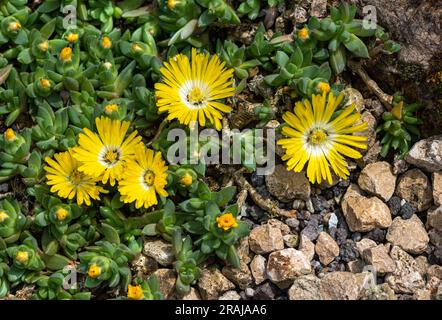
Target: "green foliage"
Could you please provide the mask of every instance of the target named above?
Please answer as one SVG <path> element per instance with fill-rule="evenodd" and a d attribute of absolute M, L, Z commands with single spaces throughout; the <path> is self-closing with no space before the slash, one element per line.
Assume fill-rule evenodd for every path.
<path fill-rule="evenodd" d="M 21 211 L 20 206 L 17 200 L 13 199 L 5 199 L 0 201 L 0 251 L 4 249 L 7 244 L 11 244 L 17 242 L 21 235 L 29 226 L 31 222 L 30 218 L 23 215 Z"/>
<path fill-rule="evenodd" d="M 397 150 L 399 158 L 403 158 L 413 144 L 420 136 L 419 127 L 422 123 L 422 121 L 416 117 L 416 112 L 420 106 L 418 103 L 408 104 L 404 102 L 403 97 L 396 95 L 393 101 L 393 109 L 389 112 L 385 112 L 382 117 L 382 121 L 375 131 L 382 134 L 383 137 L 381 141 L 382 148 L 381 151 L 381 156 L 386 157 L 391 149 Z"/>

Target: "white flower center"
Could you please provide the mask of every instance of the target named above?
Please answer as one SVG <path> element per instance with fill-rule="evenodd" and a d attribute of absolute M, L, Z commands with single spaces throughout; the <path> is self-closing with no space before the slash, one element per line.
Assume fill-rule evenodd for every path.
<path fill-rule="evenodd" d="M 205 108 L 207 105 L 207 103 L 210 99 L 210 94 L 208 85 L 199 80 L 191 80 L 184 83 L 179 90 L 179 94 L 182 102 L 190 109 L 196 109 Z"/>
<path fill-rule="evenodd" d="M 99 154 L 99 161 L 100 163 L 108 168 L 111 168 L 118 164 L 121 159 L 122 153 L 120 148 L 116 146 L 104 146 L 101 150 Z"/>

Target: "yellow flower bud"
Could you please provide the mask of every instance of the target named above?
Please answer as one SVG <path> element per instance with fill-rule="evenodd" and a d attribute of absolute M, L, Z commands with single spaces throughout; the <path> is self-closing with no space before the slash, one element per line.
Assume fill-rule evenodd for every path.
<path fill-rule="evenodd" d="M 69 34 L 64 38 L 71 43 L 72 43 L 76 42 L 79 38 L 79 37 L 77 33 L 71 33 Z"/>
<path fill-rule="evenodd" d="M 134 300 L 141 300 L 144 296 L 141 285 L 137 285 L 133 286 L 129 284 L 128 286 L 127 295 L 128 298 Z"/>
<path fill-rule="evenodd" d="M 181 178 L 180 182 L 185 186 L 189 186 L 193 183 L 193 179 L 191 175 L 187 173 Z"/>
<path fill-rule="evenodd" d="M 139 44 L 135 43 L 133 44 L 132 45 L 132 49 L 134 52 L 138 52 L 142 51 L 142 48 Z"/>
<path fill-rule="evenodd" d="M 320 90 L 322 92 L 326 92 L 326 93 L 330 92 L 330 85 L 326 82 L 319 82 L 317 86 L 318 90 Z"/>
<path fill-rule="evenodd" d="M 4 133 L 4 138 L 8 141 L 12 141 L 16 139 L 16 135 L 13 129 L 12 128 L 8 128 Z"/>
<path fill-rule="evenodd" d="M 1 210 L 0 213 L 0 223 L 4 222 L 5 220 L 9 218 L 9 216 L 5 211 Z"/>
<path fill-rule="evenodd" d="M 178 3 L 179 5 L 179 0 L 168 0 L 167 3 L 167 7 L 172 10 L 173 9 L 175 8 Z"/>
<path fill-rule="evenodd" d="M 29 255 L 27 251 L 18 251 L 16 255 L 16 260 L 22 263 L 26 263 L 28 261 L 29 257 Z"/>
<path fill-rule="evenodd" d="M 101 274 L 101 267 L 95 264 L 93 264 L 89 266 L 88 271 L 88 276 L 91 278 L 96 278 L 100 276 Z"/>
<path fill-rule="evenodd" d="M 112 43 L 111 39 L 107 36 L 104 36 L 101 43 L 104 48 L 107 49 L 111 48 L 112 44 Z"/>
<path fill-rule="evenodd" d="M 10 22 L 8 26 L 8 29 L 11 31 L 16 31 L 21 28 L 21 24 L 17 21 L 18 22 Z"/>
<path fill-rule="evenodd" d="M 116 111 L 117 111 L 119 107 L 118 106 L 117 104 L 109 104 L 104 107 L 104 110 L 106 114 L 111 114 Z"/>
<path fill-rule="evenodd" d="M 234 217 L 232 213 L 226 213 L 216 218 L 217 223 L 219 228 L 224 229 L 222 230 L 226 231 L 232 228 L 236 228 L 238 225 L 238 224 L 235 217 Z"/>
<path fill-rule="evenodd" d="M 305 27 L 301 29 L 298 32 L 298 36 L 301 40 L 305 40 L 309 39 L 309 31 L 307 27 Z"/>
<path fill-rule="evenodd" d="M 68 62 L 72 61 L 72 49 L 70 47 L 66 47 L 62 49 L 60 53 L 60 59 L 64 62 Z"/>
<path fill-rule="evenodd" d="M 38 46 L 38 47 L 42 52 L 46 52 L 48 50 L 49 46 L 49 45 L 48 41 L 43 41 L 45 42 L 41 42 Z"/>
<path fill-rule="evenodd" d="M 66 209 L 62 208 L 59 208 L 56 212 L 55 214 L 57 218 L 57 220 L 62 221 L 66 219 L 69 215 L 69 213 Z"/>
<path fill-rule="evenodd" d="M 41 87 L 46 88 L 50 88 L 51 86 L 50 81 L 47 79 L 41 79 L 40 82 Z"/>
<path fill-rule="evenodd" d="M 104 68 L 108 70 L 112 68 L 112 63 L 108 62 L 104 62 L 103 64 Z"/>

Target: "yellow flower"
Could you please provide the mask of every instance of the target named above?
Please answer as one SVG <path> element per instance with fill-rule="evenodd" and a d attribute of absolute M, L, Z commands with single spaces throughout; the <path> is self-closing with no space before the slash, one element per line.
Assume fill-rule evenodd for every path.
<path fill-rule="evenodd" d="M 16 260 L 22 263 L 26 263 L 28 261 L 29 257 L 29 255 L 27 251 L 18 251 L 16 255 Z"/>
<path fill-rule="evenodd" d="M 53 159 L 46 157 L 45 161 L 49 164 L 45 168 L 46 172 L 47 184 L 52 186 L 50 191 L 58 194 L 59 197 L 73 199 L 76 195 L 77 204 L 80 205 L 84 202 L 87 205 L 91 205 L 91 199 L 100 200 L 99 194 L 109 192 L 96 184 L 97 180 L 79 171 L 80 164 L 73 156 L 72 149 L 65 152 L 54 154 L 55 162 Z"/>
<path fill-rule="evenodd" d="M 4 138 L 8 141 L 12 141 L 16 139 L 16 135 L 13 129 L 12 128 L 8 128 L 4 133 Z"/>
<path fill-rule="evenodd" d="M 118 105 L 116 104 L 109 104 L 104 107 L 104 109 L 105 113 L 109 115 L 118 110 Z"/>
<path fill-rule="evenodd" d="M 181 2 L 178 0 L 167 0 L 167 7 L 172 10 L 173 9 Z"/>
<path fill-rule="evenodd" d="M 298 32 L 298 36 L 300 39 L 305 41 L 305 40 L 309 39 L 309 31 L 307 27 L 305 27 L 301 29 Z"/>
<path fill-rule="evenodd" d="M 41 42 L 38 46 L 38 47 L 41 51 L 46 52 L 48 50 L 49 46 L 49 45 L 48 41 L 43 41 L 45 42 Z"/>
<path fill-rule="evenodd" d="M 326 82 L 320 82 L 319 84 L 318 82 L 317 89 L 320 90 L 322 92 L 326 92 L 326 93 L 330 92 L 331 89 L 329 84 Z"/>
<path fill-rule="evenodd" d="M 107 36 L 104 36 L 101 43 L 104 48 L 107 49 L 111 48 L 112 44 L 112 43 L 111 39 Z"/>
<path fill-rule="evenodd" d="M 133 286 L 129 284 L 128 286 L 127 295 L 128 298 L 134 300 L 140 300 L 144 298 L 144 294 L 141 285 L 137 285 Z"/>
<path fill-rule="evenodd" d="M 46 88 L 50 88 L 51 85 L 49 80 L 47 79 L 40 79 L 40 83 L 41 87 Z"/>
<path fill-rule="evenodd" d="M 8 26 L 8 29 L 11 31 L 16 31 L 21 28 L 21 24 L 17 21 L 18 22 L 10 22 Z"/>
<path fill-rule="evenodd" d="M 187 173 L 181 178 L 180 182 L 185 186 L 189 186 L 193 183 L 193 179 L 191 175 Z"/>
<path fill-rule="evenodd" d="M 66 209 L 62 208 L 59 208 L 56 212 L 55 214 L 58 220 L 61 221 L 65 220 L 68 217 L 69 213 Z"/>
<path fill-rule="evenodd" d="M 100 276 L 101 274 L 101 267 L 95 264 L 93 264 L 89 266 L 88 271 L 88 276 L 91 278 L 96 278 Z"/>
<path fill-rule="evenodd" d="M 190 62 L 187 56 L 180 54 L 166 62 L 160 70 L 163 76 L 164 83 L 155 83 L 157 101 L 157 105 L 160 112 L 168 112 L 167 120 L 177 119 L 181 123 L 189 126 L 198 121 L 201 126 L 205 126 L 207 120 L 216 126 L 216 130 L 221 130 L 222 126 L 220 121 L 223 117 L 222 111 L 226 113 L 231 112 L 232 108 L 215 100 L 230 97 L 234 95 L 234 90 L 232 78 L 233 69 L 225 69 L 225 63 L 220 61 L 218 56 L 214 55 L 209 59 L 209 54 L 197 53 L 196 49 L 192 49 L 192 61 Z"/>
<path fill-rule="evenodd" d="M 72 33 L 68 34 L 65 38 L 68 42 L 72 43 L 76 42 L 79 38 L 78 34 L 76 33 Z"/>
<path fill-rule="evenodd" d="M 294 113 L 288 112 L 282 116 L 287 125 L 282 130 L 282 134 L 289 138 L 279 140 L 278 144 L 282 145 L 286 152 L 282 159 L 287 161 L 287 169 L 300 172 L 308 161 L 307 176 L 312 183 L 327 180 L 331 185 L 332 179 L 330 168 L 339 176 L 345 179 L 349 174 L 344 156 L 356 159 L 362 157 L 361 153 L 350 147 L 366 149 L 367 137 L 351 135 L 354 133 L 364 131 L 368 128 L 365 122 L 356 124 L 362 116 L 358 113 L 353 113 L 356 105 L 353 104 L 343 109 L 339 115 L 332 119 L 336 109 L 343 100 L 344 94 L 339 95 L 336 99 L 331 92 L 327 95 L 324 91 L 322 95 L 312 95 L 312 102 L 306 99 L 302 102 L 297 102 L 294 109 Z"/>
<path fill-rule="evenodd" d="M 403 111 L 403 101 L 401 101 L 395 105 L 392 109 L 391 112 L 396 119 L 400 120 L 402 119 Z"/>
<path fill-rule="evenodd" d="M 222 228 L 225 231 L 229 230 L 229 229 L 238 227 L 238 224 L 235 217 L 234 217 L 232 213 L 226 213 L 216 218 L 217 224 L 218 224 L 218 228 Z"/>
<path fill-rule="evenodd" d="M 139 44 L 135 43 L 131 45 L 131 47 L 134 52 L 139 52 L 143 50 L 141 46 Z"/>
<path fill-rule="evenodd" d="M 115 181 L 119 179 L 125 169 L 125 164 L 127 160 L 135 154 L 136 149 L 139 149 L 139 144 L 141 137 L 137 135 L 137 131 L 132 132 L 125 140 L 126 134 L 129 128 L 130 122 L 126 121 L 114 120 L 103 116 L 96 119 L 97 134 L 86 128 L 79 136 L 78 147 L 74 148 L 74 157 L 82 163 L 79 168 L 79 170 L 89 176 L 100 179 L 104 185 L 108 180 L 112 186 L 115 185 Z"/>
<path fill-rule="evenodd" d="M 166 197 L 168 194 L 165 189 L 164 189 L 167 183 L 167 167 L 161 156 L 160 152 L 154 152 L 153 150 L 145 148 L 144 145 L 140 144 L 135 148 L 135 157 L 131 159 L 127 162 L 127 167 L 124 174 L 121 178 L 118 189 L 121 195 L 121 200 L 126 203 L 130 203 L 135 201 L 135 207 L 138 208 L 142 207 L 147 208 L 157 204 L 158 203 L 156 194 Z"/>
<path fill-rule="evenodd" d="M 5 220 L 9 218 L 9 216 L 5 211 L 1 210 L 0 213 L 0 223 L 4 222 Z"/>
<path fill-rule="evenodd" d="M 66 47 L 62 49 L 60 53 L 60 59 L 64 62 L 68 62 L 72 61 L 72 49 L 70 47 Z"/>

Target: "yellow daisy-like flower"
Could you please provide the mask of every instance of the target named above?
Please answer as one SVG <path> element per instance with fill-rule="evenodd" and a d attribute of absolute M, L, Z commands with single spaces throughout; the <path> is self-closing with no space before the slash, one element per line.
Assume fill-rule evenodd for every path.
<path fill-rule="evenodd" d="M 307 27 L 303 27 L 305 28 L 300 29 L 297 34 L 300 39 L 305 41 L 305 40 L 309 39 L 309 31 Z"/>
<path fill-rule="evenodd" d="M 166 197 L 169 193 L 164 189 L 167 183 L 167 175 L 166 171 L 168 167 L 165 164 L 160 152 L 155 152 L 152 150 L 146 148 L 141 144 L 135 148 L 135 157 L 129 160 L 124 174 L 119 182 L 119 186 L 118 189 L 121 195 L 121 200 L 126 203 L 135 202 L 136 209 L 142 207 L 147 208 L 157 204 L 158 203 L 156 194 Z"/>
<path fill-rule="evenodd" d="M 65 152 L 54 154 L 55 161 L 47 156 L 45 160 L 49 166 L 43 167 L 47 173 L 46 177 L 48 185 L 52 186 L 50 191 L 58 194 L 59 197 L 73 199 L 76 195 L 77 204 L 80 205 L 84 202 L 87 205 L 91 205 L 91 199 L 100 200 L 99 194 L 109 192 L 96 184 L 96 179 L 86 175 L 79 171 L 80 164 L 73 156 L 72 149 Z"/>
<path fill-rule="evenodd" d="M 29 259 L 29 253 L 26 251 L 18 251 L 16 255 L 16 260 L 22 263 L 26 263 Z"/>
<path fill-rule="evenodd" d="M 96 278 L 100 276 L 102 271 L 100 266 L 96 265 L 97 264 L 93 264 L 89 266 L 88 271 L 88 276 L 91 278 Z"/>
<path fill-rule="evenodd" d="M 181 178 L 180 182 L 185 186 L 189 186 L 193 183 L 193 179 L 191 175 L 187 173 Z"/>
<path fill-rule="evenodd" d="M 129 284 L 128 286 L 127 295 L 128 298 L 134 300 L 140 300 L 144 298 L 144 294 L 141 285 L 137 285 L 133 286 Z"/>
<path fill-rule="evenodd" d="M 8 141 L 12 141 L 16 139 L 17 137 L 15 132 L 12 128 L 8 128 L 4 133 L 4 138 Z"/>
<path fill-rule="evenodd" d="M 238 227 L 238 224 L 235 217 L 234 217 L 232 213 L 226 213 L 216 218 L 218 228 L 222 228 L 225 231 L 229 230 L 229 229 Z"/>
<path fill-rule="evenodd" d="M 65 38 L 68 42 L 72 43 L 76 42 L 79 38 L 79 35 L 76 33 L 71 33 L 67 35 L 66 34 Z"/>
<path fill-rule="evenodd" d="M 79 168 L 80 171 L 92 177 L 101 179 L 103 185 L 109 181 L 112 186 L 115 185 L 115 181 L 119 179 L 125 169 L 125 165 L 127 160 L 134 155 L 140 141 L 141 137 L 137 135 L 137 131 L 132 132 L 125 140 L 126 134 L 129 128 L 130 122 L 111 119 L 103 116 L 96 119 L 97 134 L 86 128 L 79 136 L 78 147 L 74 148 L 74 157 L 82 163 Z"/>
<path fill-rule="evenodd" d="M 232 108 L 215 100 L 230 97 L 234 95 L 234 90 L 232 78 L 233 73 L 233 69 L 225 69 L 225 63 L 220 61 L 218 56 L 214 55 L 209 59 L 209 54 L 197 53 L 196 49 L 192 49 L 192 58 L 190 62 L 187 56 L 180 54 L 166 62 L 160 70 L 163 76 L 164 83 L 155 83 L 157 102 L 159 112 L 168 112 L 167 120 L 177 119 L 181 124 L 190 125 L 198 121 L 201 126 L 205 126 L 207 120 L 214 124 L 217 130 L 221 130 L 222 126 L 220 121 L 223 117 L 222 112 L 226 113 L 231 112 Z"/>
<path fill-rule="evenodd" d="M 326 82 L 319 82 L 317 86 L 318 90 L 320 90 L 322 92 L 326 92 L 326 93 L 330 92 L 331 89 L 329 84 Z"/>
<path fill-rule="evenodd" d="M 62 208 L 59 208 L 56 212 L 55 214 L 58 220 L 61 221 L 65 220 L 69 215 L 69 213 L 66 209 Z"/>
<path fill-rule="evenodd" d="M 62 49 L 60 53 L 60 58 L 62 62 L 71 62 L 72 60 L 72 49 L 70 47 L 66 47 Z"/>
<path fill-rule="evenodd" d="M 104 36 L 102 39 L 101 43 L 104 48 L 107 49 L 111 48 L 112 45 L 112 41 L 111 40 L 108 36 Z"/>
<path fill-rule="evenodd" d="M 330 168 L 339 176 L 346 179 L 349 173 L 344 156 L 356 159 L 362 157 L 361 153 L 351 147 L 366 149 L 367 137 L 351 135 L 355 133 L 364 131 L 368 128 L 365 122 L 357 124 L 361 117 L 360 113 L 353 113 L 355 108 L 354 104 L 344 108 L 340 114 L 333 118 L 336 109 L 345 97 L 341 94 L 335 98 L 332 92 L 327 95 L 324 91 L 322 95 L 313 95 L 311 102 L 307 99 L 302 102 L 297 102 L 294 109 L 294 113 L 288 112 L 282 116 L 287 125 L 282 130 L 282 134 L 289 138 L 277 141 L 287 151 L 282 159 L 287 161 L 287 169 L 300 172 L 308 161 L 307 176 L 312 183 L 327 180 L 331 185 L 332 179 Z"/>

